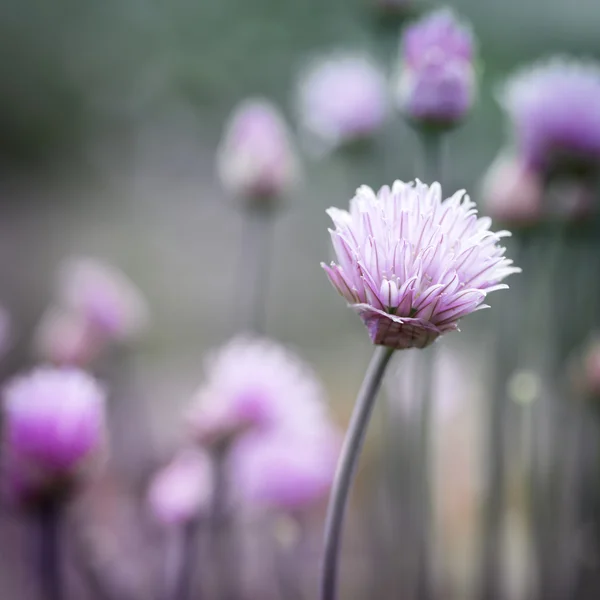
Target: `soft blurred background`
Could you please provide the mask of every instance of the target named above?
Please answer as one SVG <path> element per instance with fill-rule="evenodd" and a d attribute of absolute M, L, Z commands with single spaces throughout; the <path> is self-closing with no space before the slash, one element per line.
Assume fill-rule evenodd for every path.
<path fill-rule="evenodd" d="M 4 0 L 0 9 L 0 269 L 2 303 L 11 315 L 13 343 L 0 365 L 3 378 L 33 363 L 31 344 L 34 329 L 52 296 L 59 262 L 72 254 L 94 255 L 121 268 L 142 289 L 152 313 L 148 330 L 128 355 L 127 379 L 114 384 L 136 398 L 134 411 L 123 416 L 114 433 L 130 443 L 115 443 L 112 465 L 132 487 L 130 502 L 140 502 L 135 487 L 178 441 L 182 412 L 199 382 L 204 352 L 229 339 L 239 327 L 238 308 L 245 295 L 237 284 L 242 252 L 242 216 L 217 180 L 214 158 L 226 119 L 237 103 L 249 96 L 266 96 L 277 103 L 295 129 L 294 98 L 299 71 L 312 56 L 338 49 L 366 51 L 391 75 L 397 52 L 400 21 L 378 11 L 374 0 L 272 2 L 268 0 L 114 0 L 47 3 L 36 0 Z M 536 576 L 527 512 L 527 450 L 528 404 L 547 383 L 525 356 L 551 330 L 575 330 L 568 355 L 593 333 L 593 321 L 573 326 L 571 315 L 523 336 L 522 314 L 535 312 L 534 295 L 521 290 L 533 276 L 521 261 L 524 272 L 509 283 L 515 288 L 491 300 L 492 308 L 467 319 L 461 335 L 452 334 L 440 342 L 435 435 L 436 487 L 435 565 L 443 596 L 461 599 L 477 594 L 480 547 L 477 533 L 489 477 L 487 416 L 497 387 L 513 402 L 503 433 L 509 453 L 503 464 L 502 573 L 503 598 L 530 598 Z M 356 187 L 424 177 L 417 135 L 394 114 L 369 148 L 362 151 L 316 155 L 304 152 L 302 178 L 275 224 L 266 329 L 268 335 L 294 347 L 313 365 L 326 384 L 338 424 L 345 426 L 371 350 L 362 325 L 331 288 L 318 263 L 331 258 L 326 207 L 346 206 Z M 479 43 L 481 83 L 477 106 L 465 125 L 447 138 L 444 186 L 448 193 L 465 187 L 477 203 L 481 180 L 506 139 L 507 124 L 494 97 L 498 85 L 518 65 L 555 53 L 600 58 L 597 1 L 507 0 L 495 3 L 461 0 L 450 5 L 471 23 Z M 377 494 L 386 419 L 375 417 L 348 524 L 342 576 L 346 598 L 399 598 L 394 559 L 412 550 L 386 531 L 386 513 Z M 29 549 L 27 528 L 15 513 L 2 509 L 0 589 L 4 598 L 36 597 L 25 557 Z M 574 528 L 565 525 L 573 539 L 547 542 L 568 544 L 568 561 L 575 556 L 577 584 L 570 582 L 571 598 L 595 598 L 600 578 L 594 528 L 595 492 L 589 492 L 585 518 Z M 598 244 L 588 231 L 569 240 L 573 261 L 591 261 L 583 277 L 588 314 L 599 311 L 592 288 L 598 277 Z M 135 506 L 121 507 L 117 518 L 106 507 L 113 492 L 109 481 L 79 517 L 122 531 L 119 518 L 135 530 Z M 400 398 L 396 407 L 401 415 L 415 366 L 404 356 L 397 359 L 384 391 Z M 313 597 L 323 506 L 314 513 L 306 597 Z M 130 555 L 139 542 L 108 538 L 102 550 L 110 567 L 110 553 Z M 499 334 L 512 340 L 499 382 L 494 383 Z M 545 443 L 552 449 L 571 449 L 566 426 Z M 144 565 L 130 566 L 141 582 L 128 597 L 145 597 Z M 415 0 L 407 9 L 411 16 L 436 6 Z M 520 238 L 509 250 L 518 263 Z M 550 496 L 566 493 L 558 483 Z M 278 532 L 286 539 L 284 522 Z"/>

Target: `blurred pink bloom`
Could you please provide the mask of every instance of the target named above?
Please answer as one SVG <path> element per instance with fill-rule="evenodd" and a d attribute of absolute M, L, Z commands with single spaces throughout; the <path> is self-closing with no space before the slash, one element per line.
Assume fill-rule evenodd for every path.
<path fill-rule="evenodd" d="M 298 109 L 300 122 L 305 131 L 328 149 L 368 138 L 374 135 L 382 126 L 386 118 L 388 109 L 388 95 L 386 78 L 381 68 L 366 55 L 349 53 L 339 53 L 315 62 L 309 66 L 301 77 L 298 92 Z"/>
<path fill-rule="evenodd" d="M 36 355 L 43 360 L 56 364 L 85 366 L 90 364 L 100 353 L 104 345 L 104 340 L 100 340 L 88 323 L 82 316 L 62 309 L 50 308 L 43 316 L 35 332 L 34 345 Z"/>
<path fill-rule="evenodd" d="M 292 145 L 288 128 L 281 114 L 273 104 L 263 99 L 249 99 L 240 104 L 234 111 L 227 125 L 218 151 L 217 160 L 218 173 L 225 189 L 246 203 L 252 205 L 265 205 L 289 192 L 295 185 L 299 172 L 298 158 Z"/>
<path fill-rule="evenodd" d="M 530 225 L 538 223 L 543 219 L 544 208 L 543 203 L 543 183 L 538 174 L 530 169 L 514 155 L 502 153 L 492 164 L 484 178 L 482 194 L 486 209 L 490 216 L 503 222 L 518 225 Z"/>
<path fill-rule="evenodd" d="M 10 484 L 15 486 L 13 492 L 17 495 L 26 492 L 36 493 L 43 491 L 35 488 L 65 482 L 72 482 L 103 448 L 105 436 L 105 392 L 91 376 L 81 370 L 70 368 L 60 369 L 38 368 L 28 374 L 13 378 L 4 388 L 3 454 Z"/>
<path fill-rule="evenodd" d="M 58 299 L 59 306 L 82 318 L 96 333 L 111 341 L 126 341 L 136 336 L 147 325 L 148 313 L 146 302 L 137 288 L 120 270 L 99 260 L 88 257 L 77 257 L 65 261 L 60 272 Z"/>
<path fill-rule="evenodd" d="M 148 502 L 152 513 L 159 522 L 165 525 L 178 525 L 187 523 L 200 516 L 202 512 L 208 510 L 212 494 L 212 487 L 213 483 L 211 462 L 206 454 L 196 449 L 184 449 L 173 460 L 156 475 L 151 483 L 148 495 Z"/>
<path fill-rule="evenodd" d="M 444 9 L 432 13 L 406 28 L 401 40 L 400 63 L 396 83 L 396 100 L 399 108 L 407 118 L 417 124 L 432 127 L 447 127 L 455 125 L 463 119 L 472 107 L 476 94 L 476 78 L 474 66 L 474 46 L 473 37 L 469 28 L 459 22 L 450 10 Z"/>
<path fill-rule="evenodd" d="M 308 507 L 326 496 L 332 484 L 341 443 L 341 434 L 328 423 L 319 423 L 292 434 L 284 429 L 267 434 L 256 433 L 245 436 L 235 447 L 233 458 L 233 476 L 238 495 L 248 504 L 266 508 L 293 510 Z"/>
<path fill-rule="evenodd" d="M 583 168 L 597 170 L 600 166 L 600 69 L 597 64 L 581 62 L 566 58 L 558 57 L 521 70 L 507 82 L 501 94 L 501 103 L 511 119 L 518 151 L 530 167 L 546 173 L 552 170 L 580 172 Z"/>
<path fill-rule="evenodd" d="M 286 426 L 291 427 L 312 419 L 318 421 L 324 413 L 324 393 L 320 384 L 310 368 L 285 348 L 267 339 L 242 338 L 233 340 L 206 361 L 204 382 L 196 394 L 194 404 L 188 416 L 193 435 L 199 442 L 210 445 L 228 442 L 240 434 L 250 429 L 266 431 Z"/>
<path fill-rule="evenodd" d="M 520 271 L 504 255 L 505 249 L 499 246 L 500 238 L 510 235 L 507 231 L 490 232 L 491 219 L 478 218 L 474 203 L 461 190 L 443 202 L 440 184 L 406 183 L 397 180 L 391 189 L 385 185 L 376 195 L 370 187 L 362 186 L 350 203 L 350 212 L 334 208 L 327 210 L 335 226 L 330 232 L 338 263 L 322 264 L 332 284 L 358 313 L 367 327 L 373 343 L 399 349 L 427 346 L 443 333 L 458 329 L 458 321 L 467 314 L 486 307 L 483 302 L 489 292 L 509 287 L 500 283 L 506 276 Z"/>

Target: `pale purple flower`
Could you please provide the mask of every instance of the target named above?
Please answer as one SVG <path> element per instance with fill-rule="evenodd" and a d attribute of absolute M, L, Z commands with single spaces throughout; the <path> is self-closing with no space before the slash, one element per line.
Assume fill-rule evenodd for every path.
<path fill-rule="evenodd" d="M 242 501 L 250 506 L 290 510 L 297 510 L 309 507 L 326 496 L 332 484 L 341 443 L 341 433 L 327 422 L 313 423 L 306 423 L 302 430 L 298 429 L 293 433 L 283 428 L 267 434 L 257 433 L 248 434 L 235 446 L 232 458 L 233 478 L 235 489 Z"/>
<path fill-rule="evenodd" d="M 324 393 L 320 384 L 310 368 L 287 349 L 269 340 L 239 337 L 233 340 L 206 361 L 204 382 L 197 392 L 189 417 L 192 434 L 199 441 L 209 445 L 229 442 L 248 430 L 269 431 L 283 426 L 290 427 L 312 420 L 319 421 L 324 413 Z"/>
<path fill-rule="evenodd" d="M 274 201 L 289 192 L 295 186 L 299 172 L 299 163 L 288 128 L 278 109 L 268 100 L 257 98 L 244 101 L 235 109 L 226 126 L 217 156 L 217 170 L 224 188 L 239 199 L 246 205 L 268 206 Z"/>
<path fill-rule="evenodd" d="M 555 169 L 561 171 L 592 169 L 597 170 L 600 166 L 600 66 L 591 62 L 581 62 L 566 58 L 554 58 L 521 70 L 508 81 L 501 92 L 500 101 L 510 118 L 518 151 L 529 166 L 545 174 Z"/>
<path fill-rule="evenodd" d="M 398 349 L 427 346 L 443 333 L 458 329 L 458 320 L 472 312 L 488 306 L 483 303 L 488 292 L 509 287 L 500 282 L 507 276 L 520 271 L 504 255 L 505 249 L 498 244 L 501 238 L 510 235 L 507 231 L 490 232 L 491 218 L 478 218 L 474 204 L 462 190 L 443 201 L 440 184 L 406 183 L 397 180 L 392 187 L 385 186 L 376 194 L 367 186 L 360 187 L 350 203 L 350 212 L 330 207 L 328 212 L 336 228 L 330 232 L 338 262 L 324 267 L 332 284 L 358 313 L 367 327 L 373 343 Z"/>
<path fill-rule="evenodd" d="M 338 53 L 314 62 L 308 66 L 300 78 L 297 101 L 300 124 L 306 132 L 327 149 L 370 138 L 382 127 L 388 112 L 388 95 L 386 78 L 381 68 L 367 55 L 355 53 Z"/>
<path fill-rule="evenodd" d="M 444 128 L 453 126 L 460 122 L 472 108 L 476 94 L 476 76 L 474 66 L 474 41 L 470 29 L 458 21 L 450 10 L 444 9 L 430 14 L 408 27 L 402 36 L 400 52 L 400 63 L 395 83 L 396 102 L 402 113 L 415 124 L 435 128 Z"/>
<path fill-rule="evenodd" d="M 50 485 L 57 481 L 67 482 L 79 475 L 84 467 L 100 455 L 105 439 L 105 393 L 93 377 L 82 371 L 74 368 L 56 369 L 43 367 L 11 380 L 4 389 L 3 437 L 5 465 L 7 472 L 12 475 L 14 484 L 21 489 L 33 492 L 38 490 L 27 490 L 37 485 Z"/>
<path fill-rule="evenodd" d="M 207 454 L 197 449 L 188 449 L 182 451 L 165 467 L 154 476 L 148 492 L 148 503 L 153 516 L 164 525 L 180 525 L 185 524 L 199 517 L 203 511 L 207 511 L 212 497 L 213 485 L 212 464 Z"/>
<path fill-rule="evenodd" d="M 147 325 L 148 313 L 146 302 L 137 288 L 126 275 L 116 268 L 99 260 L 89 257 L 77 257 L 65 261 L 60 270 L 58 293 L 58 306 L 82 318 L 95 333 L 111 341 L 126 341 L 136 336 Z"/>

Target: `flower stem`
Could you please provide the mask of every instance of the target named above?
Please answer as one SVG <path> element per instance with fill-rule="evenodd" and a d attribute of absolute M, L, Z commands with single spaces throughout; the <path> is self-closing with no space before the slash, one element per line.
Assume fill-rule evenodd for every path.
<path fill-rule="evenodd" d="M 325 527 L 324 554 L 321 567 L 320 586 L 320 600 L 334 600 L 336 596 L 338 563 L 343 520 L 350 488 L 364 441 L 367 428 L 377 395 L 388 363 L 394 350 L 386 347 L 377 347 L 373 355 L 357 399 L 352 415 L 348 431 L 345 438 L 335 476 L 332 493 L 329 502 Z"/>
<path fill-rule="evenodd" d="M 43 597 L 47 600 L 63 600 L 63 584 L 60 567 L 60 529 L 61 517 L 60 502 L 52 500 L 48 500 L 37 509 L 38 553 L 38 560 L 39 578 Z"/>
<path fill-rule="evenodd" d="M 172 580 L 168 582 L 167 594 L 166 595 L 167 600 L 188 600 L 191 595 L 194 570 L 198 563 L 198 536 L 199 522 L 197 519 L 178 528 L 173 539 L 169 540 L 170 563 L 168 566 L 172 571 Z M 197 600 L 201 597 L 196 595 Z"/>
<path fill-rule="evenodd" d="M 261 335 L 265 329 L 266 304 L 269 276 L 273 222 L 271 210 L 256 208 L 249 208 L 244 214 L 244 236 L 240 266 L 240 276 L 238 282 L 240 293 L 248 299 L 241 303 L 242 320 L 241 327 Z M 236 302 L 239 295 L 235 294 Z"/>

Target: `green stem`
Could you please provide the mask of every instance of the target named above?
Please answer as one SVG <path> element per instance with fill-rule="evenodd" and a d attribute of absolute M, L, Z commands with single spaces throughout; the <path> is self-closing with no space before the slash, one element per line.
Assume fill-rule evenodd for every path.
<path fill-rule="evenodd" d="M 343 519 L 350 489 L 354 476 L 374 405 L 386 368 L 393 353 L 393 349 L 378 346 L 373 355 L 357 399 L 342 449 L 329 502 L 325 527 L 324 555 L 321 566 L 320 587 L 320 600 L 335 600 L 337 589 L 337 576 Z"/>

